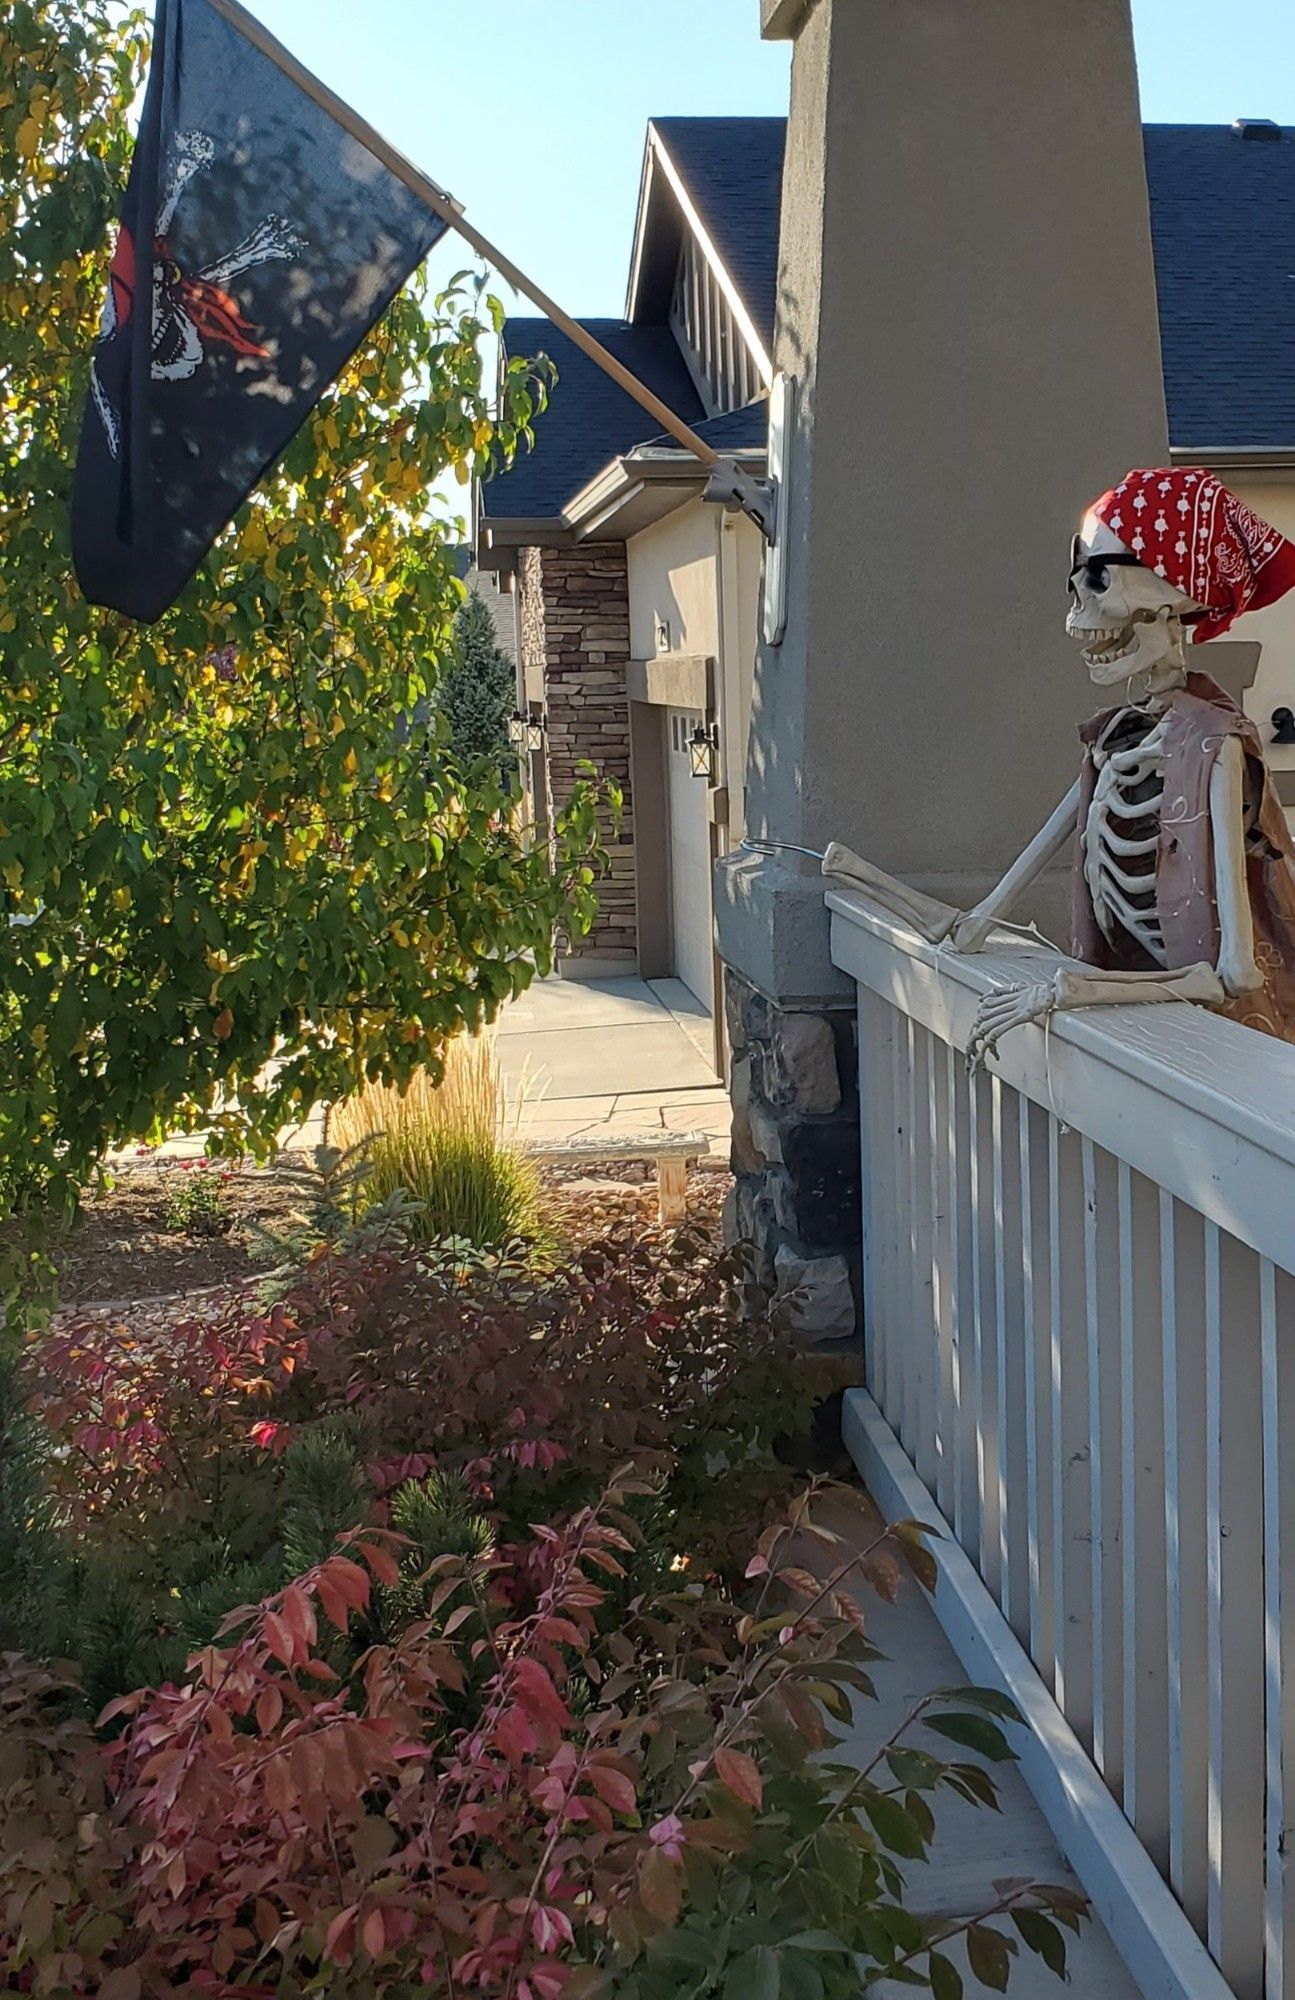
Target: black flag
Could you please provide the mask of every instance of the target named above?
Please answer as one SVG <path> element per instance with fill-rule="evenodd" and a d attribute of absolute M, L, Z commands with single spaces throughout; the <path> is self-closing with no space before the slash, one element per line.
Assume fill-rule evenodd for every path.
<path fill-rule="evenodd" d="M 149 623 L 167 611 L 226 525 L 448 224 L 217 11 L 211 0 L 158 0 L 151 69 L 83 422 L 72 509 L 74 564 L 86 598 Z"/>

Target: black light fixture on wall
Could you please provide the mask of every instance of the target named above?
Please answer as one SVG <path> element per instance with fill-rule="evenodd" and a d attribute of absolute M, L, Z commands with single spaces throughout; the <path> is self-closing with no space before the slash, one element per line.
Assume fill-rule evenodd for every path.
<path fill-rule="evenodd" d="M 508 726 L 509 743 L 520 752 L 538 753 L 543 748 L 545 725 L 542 719 L 533 717 L 516 710 L 510 720 Z"/>
<path fill-rule="evenodd" d="M 718 733 L 715 725 L 704 725 L 700 722 L 694 727 L 688 743 L 692 776 L 711 781 L 715 779 L 717 765 Z"/>

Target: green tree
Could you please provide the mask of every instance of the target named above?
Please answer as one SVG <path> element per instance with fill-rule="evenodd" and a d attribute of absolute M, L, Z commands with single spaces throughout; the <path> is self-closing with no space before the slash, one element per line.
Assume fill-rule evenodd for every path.
<path fill-rule="evenodd" d="M 491 614 L 477 591 L 472 591 L 455 616 L 449 661 L 440 687 L 439 704 L 453 755 L 464 770 L 472 770 L 483 763 L 506 784 L 517 781 L 517 753 L 509 743 L 508 722 L 517 704 L 515 664 L 498 644 Z"/>
<path fill-rule="evenodd" d="M 144 20 L 106 0 L 11 0 L 0 18 L 0 894 L 0 1195 L 12 1202 L 42 1190 L 70 1198 L 110 1144 L 214 1121 L 218 1145 L 267 1148 L 277 1127 L 370 1076 L 399 1080 L 436 1057 L 447 1031 L 482 1020 L 548 964 L 554 924 L 588 923 L 596 836 L 591 800 L 578 799 L 560 827 L 555 856 L 519 848 L 501 789 L 463 785 L 395 721 L 431 700 L 461 599 L 433 489 L 449 470 L 464 484 L 526 442 L 544 384 L 525 363 L 509 368 L 492 418 L 484 395 L 478 340 L 502 311 L 466 273 L 434 300 L 409 285 L 165 620 L 146 629 L 84 603 L 71 576 L 66 504 L 112 232 L 129 158 L 128 116 L 147 58 Z"/>

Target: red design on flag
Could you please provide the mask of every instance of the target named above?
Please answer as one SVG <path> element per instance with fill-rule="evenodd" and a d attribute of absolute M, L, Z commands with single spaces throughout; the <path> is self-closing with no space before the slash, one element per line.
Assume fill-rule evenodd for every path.
<path fill-rule="evenodd" d="M 110 269 L 110 289 L 111 311 L 105 314 L 105 320 L 115 326 L 126 326 L 133 312 L 136 280 L 136 263 L 133 237 L 128 228 L 123 226 L 119 233 Z"/>
<path fill-rule="evenodd" d="M 1140 525 L 1131 546 L 1141 562 L 1204 608 L 1185 619 L 1197 644 L 1221 636 L 1239 615 L 1273 604 L 1295 585 L 1295 546 L 1206 470 L 1175 468 L 1137 469 L 1095 503 L 1091 513 L 1119 536 L 1130 492 Z M 1153 519 L 1146 519 L 1151 495 L 1157 500 Z"/>

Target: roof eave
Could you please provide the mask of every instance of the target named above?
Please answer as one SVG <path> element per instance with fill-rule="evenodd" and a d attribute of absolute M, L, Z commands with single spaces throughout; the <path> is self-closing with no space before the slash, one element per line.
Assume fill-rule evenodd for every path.
<path fill-rule="evenodd" d="M 527 547 L 571 546 L 574 539 L 569 526 L 563 517 L 492 517 L 479 515 L 476 548 L 477 566 L 483 570 L 506 570 L 513 568 L 516 549 Z"/>
<path fill-rule="evenodd" d="M 1295 446 L 1192 445 L 1171 447 L 1171 462 L 1176 465 L 1203 464 L 1214 470 L 1241 471 L 1260 471 L 1272 475 L 1295 475 Z"/>
<path fill-rule="evenodd" d="M 481 517 L 478 538 L 478 566 L 484 569 L 510 568 L 513 550 L 524 546 L 569 547 L 588 540 L 627 538 L 704 492 L 710 470 L 691 454 L 677 448 L 644 445 L 612 461 L 567 503 L 560 517 Z M 761 472 L 768 457 L 763 446 L 726 454 L 747 471 Z"/>

